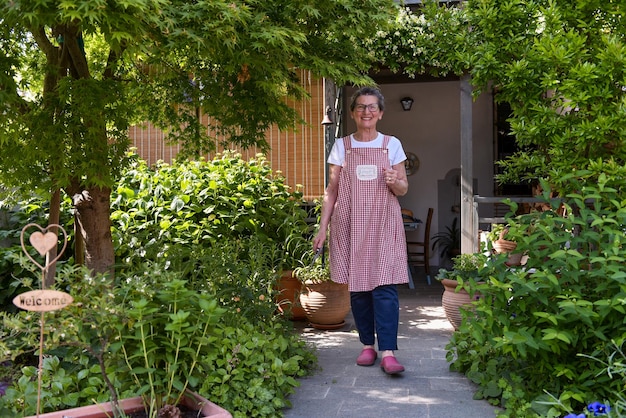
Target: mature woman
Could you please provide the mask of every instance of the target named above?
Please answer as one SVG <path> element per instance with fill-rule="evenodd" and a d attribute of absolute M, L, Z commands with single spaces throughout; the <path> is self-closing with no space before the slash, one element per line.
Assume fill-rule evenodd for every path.
<path fill-rule="evenodd" d="M 374 344 L 377 337 L 381 358 L 381 368 L 390 375 L 403 372 L 404 368 L 395 357 L 399 316 L 399 303 L 396 285 L 408 282 L 405 235 L 398 198 L 408 192 L 408 183 L 404 163 L 406 157 L 399 139 L 377 132 L 376 124 L 383 117 L 384 98 L 378 89 L 366 87 L 359 90 L 353 95 L 350 106 L 351 116 L 356 124 L 356 132 L 344 138 L 337 139 L 328 158 L 329 170 L 329 182 L 324 195 L 319 231 L 312 241 L 315 251 L 323 246 L 330 225 L 329 241 L 331 276 L 334 281 L 349 284 L 351 307 L 363 349 L 356 361 L 359 366 L 370 366 L 376 363 L 377 355 Z"/>

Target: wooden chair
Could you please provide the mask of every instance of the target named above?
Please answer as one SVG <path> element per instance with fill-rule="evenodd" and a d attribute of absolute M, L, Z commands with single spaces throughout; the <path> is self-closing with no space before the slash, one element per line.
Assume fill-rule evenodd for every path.
<path fill-rule="evenodd" d="M 425 224 L 424 237 L 422 241 L 407 241 L 407 255 L 409 268 L 418 267 L 424 267 L 426 274 L 428 284 L 431 285 L 430 268 L 429 262 L 430 258 L 430 233 L 433 214 L 434 210 L 433 208 L 429 208 Z"/>

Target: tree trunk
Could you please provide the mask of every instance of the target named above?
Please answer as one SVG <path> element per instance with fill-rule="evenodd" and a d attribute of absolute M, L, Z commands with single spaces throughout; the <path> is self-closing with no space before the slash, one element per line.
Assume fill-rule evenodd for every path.
<path fill-rule="evenodd" d="M 110 187 L 85 187 L 72 188 L 68 191 L 73 198 L 73 203 L 76 210 L 77 233 L 79 233 L 85 246 L 85 265 L 95 273 L 108 273 L 113 275 L 115 258 L 111 232 L 110 211 Z"/>
<path fill-rule="evenodd" d="M 56 261 L 52 262 L 58 256 L 58 249 L 56 245 L 46 254 L 46 264 L 47 268 L 45 272 L 44 280 L 42 284 L 42 288 L 49 288 L 54 284 L 56 272 Z M 58 235 L 59 231 L 57 227 L 51 227 L 49 226 L 59 224 L 60 216 L 60 191 L 58 188 L 53 191 L 50 201 L 49 222 L 48 220 L 49 231 Z M 68 239 L 64 235 L 63 239 Z"/>

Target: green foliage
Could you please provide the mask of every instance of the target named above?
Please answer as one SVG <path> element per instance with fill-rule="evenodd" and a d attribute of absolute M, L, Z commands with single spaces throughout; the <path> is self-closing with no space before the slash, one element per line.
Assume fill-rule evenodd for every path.
<path fill-rule="evenodd" d="M 463 282 L 480 280 L 480 275 L 485 273 L 492 264 L 488 264 L 488 257 L 482 253 L 465 253 L 452 258 L 452 270 L 440 269 L 436 279 L 445 279 L 456 280 L 463 284 Z"/>
<path fill-rule="evenodd" d="M 57 277 L 57 289 L 70 290 L 75 302 L 62 310 L 46 313 L 46 331 L 44 342 L 45 359 L 56 359 L 46 367 L 43 380 L 47 384 L 41 409 L 45 412 L 110 400 L 116 388 L 121 392 L 129 389 L 128 385 L 124 386 L 115 377 L 115 369 L 106 369 L 106 358 L 110 343 L 115 336 L 115 327 L 121 319 L 122 303 L 115 300 L 109 279 L 102 277 L 91 278 L 87 269 L 61 265 Z M 0 329 L 0 347 L 4 361 L 11 359 L 18 365 L 23 361 L 30 358 L 36 363 L 33 355 L 39 346 L 40 314 L 21 310 L 16 314 L 2 312 L 2 325 Z M 7 397 L 0 398 L 0 408 L 7 408 L 11 411 L 10 416 L 23 416 L 17 413 L 35 414 L 36 402 L 32 401 L 38 391 L 35 366 L 26 369 L 7 391 Z M 27 406 L 23 405 L 25 399 L 31 399 Z"/>
<path fill-rule="evenodd" d="M 472 81 L 479 91 L 497 90 L 497 100 L 510 103 L 513 114 L 510 121 L 513 136 L 525 150 L 503 162 L 504 175 L 499 177 L 501 181 L 525 179 L 549 178 L 555 192 L 565 194 L 572 189 L 563 190 L 554 182 L 574 169 L 586 169 L 592 161 L 613 159 L 622 165 L 626 159 L 626 147 L 624 143 L 626 128 L 623 81 L 626 60 L 624 36 L 626 28 L 619 17 L 626 11 L 623 2 L 599 2 L 592 0 L 577 2 L 575 7 L 567 0 L 520 2 L 516 0 L 498 1 L 467 1 L 466 9 L 472 29 L 472 37 L 477 41 L 472 48 Z"/>
<path fill-rule="evenodd" d="M 293 191 L 285 184 L 282 176 L 272 173 L 270 165 L 263 156 L 245 162 L 239 154 L 226 152 L 209 162 L 177 162 L 172 165 L 162 164 L 154 169 L 149 168 L 145 162 L 137 161 L 124 174 L 117 189 L 113 192 L 112 205 L 113 238 L 116 245 L 117 258 L 126 266 L 139 262 L 145 257 L 153 259 L 174 251 L 173 247 L 208 246 L 220 246 L 233 240 L 240 240 L 242 244 L 238 249 L 240 259 L 253 258 L 255 249 L 263 248 L 264 254 L 274 262 L 276 269 L 292 268 L 310 246 L 305 238 L 310 231 L 305 219 L 307 214 L 302 208 L 302 194 L 300 190 Z M 252 237 L 255 245 L 242 245 Z"/>
<path fill-rule="evenodd" d="M 626 64 L 625 25 L 620 17 L 626 12 L 623 2 L 578 1 L 573 8 L 571 1 L 468 0 L 457 6 L 448 6 L 429 1 L 413 11 L 399 8 L 395 19 L 388 28 L 379 31 L 375 37 L 365 39 L 363 43 L 373 50 L 379 61 L 394 71 L 400 71 L 412 77 L 422 74 L 441 75 L 470 75 L 475 97 L 483 92 L 497 92 L 494 99 L 511 105 L 512 116 L 509 120 L 512 132 L 522 151 L 500 162 L 503 174 L 497 177 L 502 182 L 532 181 L 548 177 L 556 193 L 568 193 L 553 182 L 573 169 L 586 169 L 591 161 L 612 159 L 623 164 L 626 160 L 626 147 L 624 143 L 626 128 L 623 81 Z"/>
<path fill-rule="evenodd" d="M 461 232 L 458 226 L 458 218 L 455 217 L 450 226 L 446 226 L 445 230 L 435 234 L 432 238 L 432 249 L 439 248 L 441 258 L 447 255 L 451 255 L 456 250 L 460 251 L 461 244 L 460 243 Z"/>
<path fill-rule="evenodd" d="M 149 2 L 134 0 L 120 6 L 102 7 L 98 2 L 65 1 L 62 5 L 43 1 L 13 1 L 0 5 L 0 43 L 3 53 L 0 80 L 3 107 L 0 113 L 1 172 L 7 179 L 39 186 L 42 180 L 58 186 L 69 186 L 71 181 L 82 177 L 86 185 L 112 186 L 116 174 L 123 166 L 128 144 L 126 129 L 133 122 L 149 120 L 164 128 L 191 153 L 214 147 L 217 136 L 226 135 L 228 140 L 245 146 L 254 145 L 265 146 L 264 133 L 272 124 L 289 129 L 298 117 L 287 101 L 306 97 L 296 69 L 311 69 L 316 76 L 328 76 L 340 82 L 364 83 L 372 56 L 354 40 L 371 36 L 371 28 L 386 24 L 392 9 L 392 2 L 387 0 L 349 1 L 323 1 L 297 0 L 288 4 L 267 0 L 250 5 L 244 2 L 163 0 Z M 212 140 L 198 124 L 196 108 L 210 116 Z"/>
<path fill-rule="evenodd" d="M 173 402 L 186 386 L 199 391 L 206 376 L 222 373 L 215 368 L 230 355 L 221 347 L 234 347 L 238 344 L 263 348 L 257 353 L 241 354 L 235 373 L 256 384 L 243 391 L 228 390 L 219 398 L 243 416 L 263 416 L 277 414 L 287 402 L 285 398 L 297 384 L 295 378 L 308 372 L 315 360 L 288 322 L 276 315 L 274 296 L 278 268 L 296 255 L 294 242 L 308 243 L 303 234 L 308 233 L 301 204 L 301 194 L 291 192 L 279 176 L 274 176 L 264 158 L 247 162 L 229 154 L 210 163 L 199 162 L 168 166 L 154 172 L 139 162 L 115 195 L 114 234 L 124 264 L 119 265 L 116 283 L 105 276 L 92 276 L 88 271 L 65 264 L 60 265 L 56 284 L 59 289 L 69 289 L 75 302 L 63 310 L 47 315 L 45 351 L 61 360 L 60 370 L 50 376 L 51 382 L 61 375 L 68 376 L 62 392 L 47 393 L 47 410 L 94 402 L 71 384 L 83 370 L 100 371 L 100 380 L 93 382 L 98 399 L 143 394 L 158 402 Z M 0 331 L 0 350 L 6 357 L 15 359 L 32 354 L 38 345 L 39 316 L 23 311 L 16 314 L 3 313 Z M 0 403 L 11 417 L 22 413 L 18 401 L 36 393 L 36 380 L 22 377 L 14 382 L 6 404 Z M 37 287 L 38 281 L 23 279 L 17 282 L 25 288 Z M 89 354 L 90 362 L 84 366 L 78 352 Z M 212 399 L 217 389 L 207 383 L 211 390 L 202 394 Z M 283 254 L 288 245 L 292 252 Z M 16 213 L 20 220 L 26 213 Z"/>
<path fill-rule="evenodd" d="M 561 181 L 569 182 L 568 189 L 579 191 L 568 195 L 563 200 L 551 199 L 548 184 L 543 184 L 545 202 L 551 205 L 553 211 L 537 212 L 506 219 L 510 226 L 509 234 L 518 244 L 518 248 L 529 255 L 525 267 L 511 269 L 497 262 L 488 276 L 482 276 L 486 283 L 476 287 L 484 297 L 476 304 L 475 318 L 468 318 L 451 340 L 448 355 L 454 369 L 465 373 L 480 386 L 479 396 L 502 402 L 509 416 L 533 416 L 536 412 L 521 413 L 522 406 L 543 399 L 544 392 L 565 394 L 571 409 L 577 410 L 585 401 L 607 399 L 623 389 L 623 381 L 602 373 L 601 365 L 586 356 L 605 358 L 613 340 L 626 334 L 623 318 L 625 313 L 626 277 L 622 267 L 626 259 L 625 230 L 626 224 L 626 202 L 623 198 L 625 168 L 619 165 L 596 163 L 594 171 L 578 171 Z M 486 391 L 492 382 L 501 380 L 502 393 Z M 560 217 L 556 212 L 563 204 L 568 216 Z"/>
<path fill-rule="evenodd" d="M 125 322 L 118 324 L 118 341 L 111 345 L 112 352 L 120 351 L 124 360 L 125 368 L 120 367 L 119 373 L 130 375 L 136 387 L 136 392 L 144 397 L 144 403 L 149 406 L 148 417 L 155 418 L 161 407 L 167 404 L 176 405 L 187 389 L 193 390 L 200 384 L 209 365 L 203 366 L 207 354 L 216 349 L 220 342 L 214 331 L 224 311 L 210 295 L 190 288 L 184 280 L 177 279 L 175 275 L 164 273 L 159 278 L 156 270 L 152 274 L 128 278 L 123 288 L 127 293 L 121 296 L 129 302 L 124 313 Z"/>
<path fill-rule="evenodd" d="M 297 268 L 294 271 L 294 276 L 298 278 L 301 282 L 309 281 L 316 283 L 331 281 L 330 268 L 330 262 L 323 259 L 323 255 L 313 260 L 313 262 Z"/>
<path fill-rule="evenodd" d="M 240 290 L 240 301 L 213 296 L 213 286 L 202 286 L 202 273 L 192 276 L 173 268 L 181 265 L 180 260 L 172 260 L 159 263 L 146 262 L 138 273 L 123 273 L 114 287 L 105 276 L 91 277 L 85 270 L 65 268 L 60 270 L 59 288 L 69 287 L 75 302 L 69 307 L 46 316 L 45 352 L 58 358 L 61 364 L 44 378 L 56 389 L 46 392 L 45 412 L 120 397 L 142 394 L 154 400 L 153 413 L 158 403 L 174 401 L 187 386 L 214 400 L 219 392 L 219 399 L 242 416 L 265 416 L 266 411 L 279 411 L 287 402 L 285 398 L 297 384 L 295 378 L 309 372 L 316 360 L 289 322 L 275 315 L 275 301 L 261 289 L 259 295 L 250 295 Z M 32 354 L 38 345 L 39 316 L 23 311 L 16 314 L 2 313 L 3 325 L 0 329 L 0 351 L 11 358 Z M 7 411 L 6 416 L 20 416 L 25 411 L 24 400 L 35 396 L 37 385 L 32 373 L 18 378 L 7 392 L 10 396 L 0 397 L 0 411 Z M 227 364 L 234 364 L 232 350 L 240 344 L 241 348 L 235 370 L 228 371 L 252 385 L 243 390 L 224 390 L 214 378 L 209 382 L 206 376 L 221 376 Z M 239 267 L 230 270 L 234 283 L 244 283 L 245 277 Z M 229 253 L 225 252 L 222 258 L 214 262 L 213 267 L 227 260 Z"/>
<path fill-rule="evenodd" d="M 276 308 L 274 296 L 278 273 L 273 263 L 272 253 L 278 250 L 271 244 L 252 236 L 247 239 L 224 239 L 217 245 L 208 246 L 204 245 L 176 246 L 165 254 L 168 260 L 167 264 L 162 266 L 163 270 L 175 272 L 189 282 L 191 287 L 214 295 L 221 305 L 231 311 L 237 312 L 243 317 L 260 326 L 274 320 Z"/>
<path fill-rule="evenodd" d="M 97 402 L 105 402 L 109 400 L 109 395 L 103 383 L 98 364 L 91 364 L 87 356 L 81 356 L 78 362 L 68 369 L 68 364 L 64 365 L 57 356 L 44 357 L 42 372 L 42 387 L 41 406 L 42 410 L 51 411 Z M 38 368 L 34 366 L 27 366 L 22 369 L 22 374 L 16 382 L 6 390 L 6 394 L 0 398 L 0 415 L 13 417 L 24 416 L 32 416 L 36 414 L 37 398 L 37 382 Z"/>
<path fill-rule="evenodd" d="M 391 21 L 389 27 L 380 29 L 374 36 L 363 40 L 364 45 L 372 50 L 378 61 L 395 72 L 401 71 L 411 77 L 422 74 L 429 74 L 434 76 L 461 75 L 469 69 L 469 52 L 474 45 L 469 42 L 470 31 L 467 13 L 460 7 L 440 5 L 438 1 L 425 1 L 423 7 L 413 11 L 398 5 L 395 19 Z"/>
<path fill-rule="evenodd" d="M 222 332 L 230 337 L 222 341 L 216 357 L 208 359 L 212 367 L 207 373 L 200 390 L 218 404 L 231 412 L 234 417 L 253 417 L 282 416 L 281 409 L 290 405 L 286 397 L 299 385 L 294 378 L 304 376 L 310 372 L 315 363 L 315 359 L 311 352 L 307 350 L 304 342 L 295 338 L 283 324 L 277 323 L 271 328 L 262 331 L 250 325 L 237 328 L 225 328 Z"/>

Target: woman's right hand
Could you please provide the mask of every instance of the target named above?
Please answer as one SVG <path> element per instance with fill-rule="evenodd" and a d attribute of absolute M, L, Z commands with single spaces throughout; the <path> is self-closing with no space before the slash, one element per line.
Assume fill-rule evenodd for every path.
<path fill-rule="evenodd" d="M 326 239 L 326 231 L 324 231 L 320 230 L 314 238 L 313 241 L 313 251 L 316 252 L 323 247 L 324 243 Z"/>

